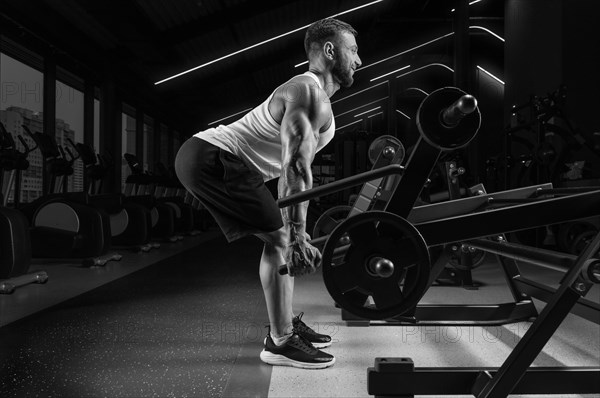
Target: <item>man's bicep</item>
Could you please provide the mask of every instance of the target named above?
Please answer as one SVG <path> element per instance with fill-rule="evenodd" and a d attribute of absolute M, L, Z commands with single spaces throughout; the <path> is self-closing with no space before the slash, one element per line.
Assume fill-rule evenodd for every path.
<path fill-rule="evenodd" d="M 306 157 L 310 158 L 315 154 L 310 153 L 310 149 L 313 145 L 315 140 L 314 127 L 310 120 L 309 113 L 302 108 L 296 107 L 296 109 L 288 109 L 284 115 L 281 127 L 281 138 L 283 154 L 283 159 L 284 163 L 296 157 Z"/>

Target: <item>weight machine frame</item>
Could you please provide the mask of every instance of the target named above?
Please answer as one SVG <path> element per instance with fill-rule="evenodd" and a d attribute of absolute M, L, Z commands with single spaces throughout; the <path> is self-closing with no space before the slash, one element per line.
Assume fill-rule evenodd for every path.
<path fill-rule="evenodd" d="M 529 294 L 544 300 L 547 304 L 500 368 L 465 367 L 457 368 L 415 368 L 410 358 L 376 358 L 374 367 L 368 368 L 368 391 L 369 395 L 412 397 L 416 395 L 471 394 L 478 398 L 502 398 L 511 393 L 520 394 L 596 393 L 600 391 L 600 367 L 563 367 L 529 368 L 532 363 L 569 313 L 574 313 L 598 324 L 599 305 L 583 298 L 594 284 L 585 276 L 591 260 L 600 248 L 600 233 L 579 257 L 515 245 L 505 247 L 521 249 L 521 254 L 486 245 L 487 240 L 478 238 L 501 234 L 511 231 L 558 223 L 600 214 L 600 191 L 595 188 L 552 189 L 551 183 L 471 197 L 448 202 L 416 207 L 408 218 L 430 246 L 457 241 L 462 241 L 477 248 L 489 251 L 493 248 L 498 256 L 531 260 L 541 263 L 553 260 L 558 264 L 570 265 L 557 290 L 522 277 L 515 262 L 500 261 L 506 272 L 509 285 L 516 303 L 493 306 L 417 306 L 412 318 L 404 314 L 395 320 L 399 323 L 426 324 L 416 320 L 426 316 L 440 324 L 485 325 L 506 323 L 529 319 L 535 309 Z M 391 165 L 337 182 L 337 187 L 322 187 L 327 190 L 350 184 L 356 185 L 373 178 L 369 177 L 404 173 L 405 168 L 398 165 Z M 451 309 L 456 311 L 454 319 L 439 319 Z M 447 231 L 452 231 L 451 240 Z"/>
<path fill-rule="evenodd" d="M 466 145 L 478 131 L 480 119 L 478 115 L 465 117 L 466 112 L 453 124 L 442 117 L 459 109 L 465 95 L 456 100 L 461 90 L 450 88 L 435 91 L 424 100 L 417 111 L 417 124 L 421 135 L 405 166 L 393 164 L 280 199 L 278 205 L 284 207 L 333 192 L 388 176 L 397 175 L 401 177 L 383 210 L 406 220 L 418 231 L 427 248 L 457 241 L 514 260 L 528 260 L 534 263 L 552 266 L 561 265 L 568 269 L 557 290 L 545 289 L 522 278 L 515 262 L 501 261 L 515 302 L 503 319 L 496 318 L 492 322 L 506 323 L 521 320 L 514 312 L 524 303 L 525 312 L 535 310 L 531 298 L 522 288 L 544 297 L 548 302 L 500 368 L 415 368 L 410 358 L 375 358 L 375 367 L 368 369 L 368 394 L 378 396 L 412 397 L 416 394 L 471 394 L 479 398 L 503 398 L 512 393 L 555 394 L 564 392 L 573 393 L 600 393 L 600 367 L 571 367 L 529 368 L 533 362 L 570 312 L 593 314 L 592 308 L 583 299 L 593 284 L 599 282 L 598 259 L 593 258 L 600 248 L 600 232 L 578 257 L 516 245 L 511 246 L 482 239 L 517 231 L 579 219 L 600 214 L 600 191 L 596 188 L 554 189 L 548 184 L 494 193 L 413 208 L 414 204 L 442 151 Z M 412 314 L 403 313 L 393 318 L 399 322 L 418 323 L 417 305 Z M 461 324 L 491 324 L 487 314 L 474 322 Z M 344 230 L 342 222 L 332 233 L 336 241 Z M 466 125 L 466 135 L 457 128 L 459 122 Z M 448 312 L 449 307 L 437 306 L 438 312 Z M 507 310 L 499 304 L 494 310 Z M 454 319 L 450 323 L 460 323 L 462 319 Z M 427 308 L 423 306 L 419 310 L 426 314 Z M 477 307 L 461 306 L 472 311 Z M 369 261 L 364 258 L 365 268 Z"/>
<path fill-rule="evenodd" d="M 415 207 L 408 217 L 430 246 L 459 241 L 467 241 L 484 236 L 499 235 L 509 231 L 532 228 L 600 214 L 600 191 L 595 188 L 552 189 L 551 184 L 541 184 L 535 186 L 520 188 L 423 206 Z M 497 253 L 497 261 L 503 270 L 505 278 L 514 301 L 509 303 L 478 305 L 419 304 L 412 313 L 385 320 L 367 320 L 342 309 L 342 318 L 350 326 L 417 324 L 415 325 L 455 325 L 490 326 L 530 320 L 538 315 L 531 297 L 547 302 L 556 289 L 523 277 L 516 262 Z M 574 307 L 574 313 L 600 325 L 600 305 L 582 298 Z M 445 261 L 438 261 L 432 268 L 432 281 L 443 270 Z M 560 261 L 560 254 L 553 252 L 546 258 L 556 261 Z M 544 253 L 542 249 L 534 249 L 538 253 Z M 470 245 L 481 250 L 486 250 L 476 245 Z M 504 207 L 493 209 L 500 204 Z"/>
<path fill-rule="evenodd" d="M 596 393 L 600 391 L 600 367 L 560 367 L 530 368 L 531 364 L 543 349 L 562 322 L 591 288 L 592 283 L 582 276 L 582 272 L 590 259 L 600 248 L 600 234 L 598 234 L 581 255 L 577 257 L 574 264 L 565 275 L 559 287 L 549 298 L 548 303 L 502 365 L 498 368 L 463 367 L 459 368 L 415 368 L 410 358 L 375 358 L 375 366 L 367 369 L 368 380 L 367 385 L 368 393 L 379 397 L 388 396 L 412 397 L 416 395 L 449 394 L 471 394 L 478 398 L 503 398 L 511 394 L 523 394 Z"/>

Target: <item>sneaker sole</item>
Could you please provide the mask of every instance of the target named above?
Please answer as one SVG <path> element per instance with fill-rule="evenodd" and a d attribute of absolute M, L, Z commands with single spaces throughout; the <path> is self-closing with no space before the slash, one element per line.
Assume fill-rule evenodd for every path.
<path fill-rule="evenodd" d="M 326 368 L 332 366 L 335 362 L 335 358 L 328 362 L 309 363 L 305 362 L 296 361 L 282 355 L 276 354 L 263 350 L 260 354 L 260 359 L 264 362 L 271 365 L 278 366 L 288 366 L 297 368 L 308 369 L 321 369 Z"/>
<path fill-rule="evenodd" d="M 323 348 L 327 348 L 327 347 L 331 346 L 332 342 L 330 341 L 331 342 L 317 343 L 311 343 L 315 348 L 319 349 Z M 266 336 L 265 339 L 263 341 L 263 345 L 266 345 Z"/>
<path fill-rule="evenodd" d="M 331 346 L 332 342 L 324 342 L 322 343 L 312 342 L 312 344 L 314 347 L 319 349 L 324 348 Z"/>

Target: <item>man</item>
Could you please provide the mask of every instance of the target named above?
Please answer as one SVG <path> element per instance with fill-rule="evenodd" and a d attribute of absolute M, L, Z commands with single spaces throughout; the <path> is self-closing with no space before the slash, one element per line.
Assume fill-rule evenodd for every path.
<path fill-rule="evenodd" d="M 229 241 L 252 234 L 265 242 L 259 270 L 271 327 L 260 356 L 265 363 L 306 368 L 323 368 L 333 365 L 336 358 L 319 350 L 331 344 L 330 336 L 319 334 L 303 323 L 300 316 L 293 317 L 292 304 L 294 277 L 314 272 L 320 265 L 322 254 L 308 242 L 305 225 L 308 202 L 280 209 L 263 182 L 280 176 L 278 188 L 279 198 L 312 188 L 311 164 L 316 153 L 334 137 L 335 125 L 329 99 L 341 86 L 348 87 L 352 84 L 354 71 L 361 65 L 355 38 L 357 33 L 350 25 L 335 19 L 324 19 L 314 23 L 307 29 L 304 45 L 309 61 L 309 71 L 294 77 L 279 87 L 260 105 L 234 123 L 200 132 L 183 144 L 176 158 L 176 172 L 183 185 L 199 199 L 211 213 Z M 286 263 L 289 275 L 278 275 L 278 267 Z"/>

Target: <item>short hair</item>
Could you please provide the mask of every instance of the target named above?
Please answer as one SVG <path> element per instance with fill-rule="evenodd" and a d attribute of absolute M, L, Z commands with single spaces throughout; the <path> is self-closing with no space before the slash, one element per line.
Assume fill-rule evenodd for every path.
<path fill-rule="evenodd" d="M 340 33 L 344 32 L 348 32 L 356 37 L 358 34 L 356 30 L 349 24 L 334 18 L 326 18 L 312 23 L 308 28 L 305 35 L 304 46 L 307 57 L 310 57 L 311 47 L 314 42 L 320 46 L 322 46 L 327 41 L 331 39 Z"/>

